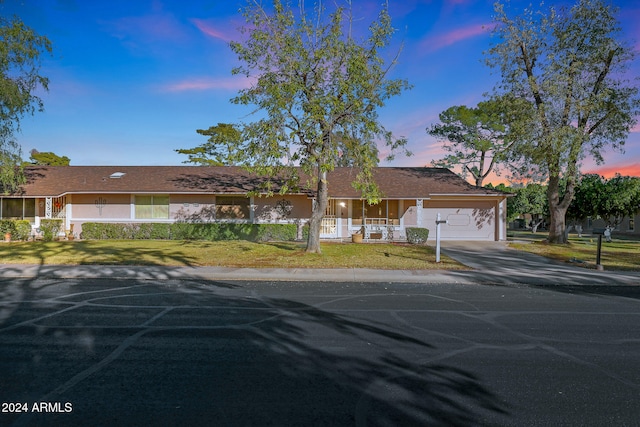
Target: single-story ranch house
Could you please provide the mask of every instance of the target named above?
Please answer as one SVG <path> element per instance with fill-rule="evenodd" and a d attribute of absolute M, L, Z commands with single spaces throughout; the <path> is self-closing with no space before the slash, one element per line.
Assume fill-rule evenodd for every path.
<path fill-rule="evenodd" d="M 263 196 L 246 194 L 259 189 L 264 180 L 238 167 L 170 166 L 34 166 L 25 168 L 27 181 L 18 193 L 1 196 L 0 218 L 28 219 L 36 230 L 42 218 L 61 218 L 65 227 L 79 237 L 84 222 L 119 223 L 172 222 L 181 220 L 262 223 L 304 223 L 311 215 L 314 192 L 307 190 L 281 195 Z M 351 234 L 364 230 L 366 238 L 406 239 L 406 227 L 421 227 L 430 229 L 429 239 L 435 239 L 435 223 L 437 214 L 449 222 L 441 227 L 441 238 L 451 240 L 506 240 L 506 193 L 472 186 L 449 170 L 440 168 L 380 167 L 374 170 L 374 177 L 384 196 L 380 203 L 370 206 L 351 185 L 357 173 L 354 168 L 338 168 L 328 174 L 330 201 L 322 227 L 321 238 L 332 239 L 349 238 Z"/>

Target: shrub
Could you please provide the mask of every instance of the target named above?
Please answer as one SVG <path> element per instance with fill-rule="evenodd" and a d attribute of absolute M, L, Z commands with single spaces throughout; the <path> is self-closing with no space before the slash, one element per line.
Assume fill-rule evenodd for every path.
<path fill-rule="evenodd" d="M 283 241 L 292 241 L 297 239 L 297 224 L 255 224 L 258 226 L 255 238 L 256 241 L 272 241 L 276 240 Z"/>
<path fill-rule="evenodd" d="M 429 234 L 429 230 L 425 228 L 410 227 L 406 228 L 407 241 L 412 244 L 426 244 Z"/>
<path fill-rule="evenodd" d="M 43 241 L 52 241 L 58 234 L 62 227 L 62 219 L 42 219 L 40 223 L 40 229 L 43 234 Z"/>
<path fill-rule="evenodd" d="M 15 228 L 16 226 L 15 221 L 10 219 L 0 219 L 0 233 L 2 236 L 2 238 L 4 238 L 4 234 L 9 233 L 14 234 L 16 230 Z"/>
<path fill-rule="evenodd" d="M 215 223 L 196 223 L 179 222 L 171 224 L 170 231 L 171 239 L 176 240 L 219 240 L 219 224 Z"/>
<path fill-rule="evenodd" d="M 86 239 L 124 239 L 124 224 L 95 223 L 84 223 L 82 226 L 81 238 Z"/>
<path fill-rule="evenodd" d="M 143 239 L 164 240 L 171 239 L 171 224 L 165 223 L 143 223 L 139 224 L 133 224 L 138 226 L 133 228 L 133 239 Z"/>
<path fill-rule="evenodd" d="M 31 223 L 27 220 L 15 220 L 15 230 L 12 236 L 12 240 L 28 240 L 32 232 L 32 228 Z"/>

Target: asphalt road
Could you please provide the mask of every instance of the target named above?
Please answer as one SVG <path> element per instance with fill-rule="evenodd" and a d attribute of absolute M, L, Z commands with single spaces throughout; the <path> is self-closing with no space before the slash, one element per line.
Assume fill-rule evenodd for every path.
<path fill-rule="evenodd" d="M 640 286 L 566 286 L 286 282 L 260 282 L 185 280 L 15 278 L 0 280 L 0 425 L 87 425 L 342 426 L 391 425 L 634 426 L 640 421 Z"/>

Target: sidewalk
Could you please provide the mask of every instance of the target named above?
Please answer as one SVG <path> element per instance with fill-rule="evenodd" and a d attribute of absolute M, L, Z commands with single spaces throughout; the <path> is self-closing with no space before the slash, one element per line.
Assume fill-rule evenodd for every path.
<path fill-rule="evenodd" d="M 64 265 L 38 265 L 0 264 L 0 278 L 31 278 L 36 277 L 59 278 L 99 278 L 148 280 L 187 279 L 214 280 L 307 281 L 407 283 L 514 284 L 554 285 L 640 285 L 640 273 L 601 272 L 560 263 L 535 255 L 509 249 L 504 242 L 443 242 L 443 253 L 474 269 L 453 271 L 439 270 L 387 270 L 365 269 L 298 269 L 266 268 L 262 269 L 217 267 L 117 266 L 87 265 L 68 266 Z"/>

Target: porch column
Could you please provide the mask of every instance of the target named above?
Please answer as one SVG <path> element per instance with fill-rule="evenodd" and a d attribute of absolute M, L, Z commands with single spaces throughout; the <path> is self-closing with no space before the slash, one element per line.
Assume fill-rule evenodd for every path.
<path fill-rule="evenodd" d="M 506 209 L 506 202 L 507 204 L 506 197 L 502 200 L 497 201 L 497 205 L 496 212 L 497 218 L 496 223 L 498 227 L 496 239 L 498 241 L 502 241 L 506 240 L 506 230 L 507 226 Z"/>
<path fill-rule="evenodd" d="M 72 209 L 72 196 L 68 196 L 66 197 L 65 216 L 65 230 L 69 230 L 71 229 Z"/>
<path fill-rule="evenodd" d="M 417 227 L 422 227 L 422 223 L 423 205 L 423 199 L 417 199 L 416 202 L 416 217 Z"/>
<path fill-rule="evenodd" d="M 52 197 L 46 197 L 45 202 L 45 218 L 47 219 L 51 219 L 52 217 Z"/>

